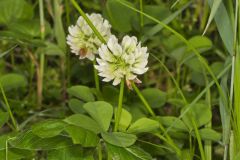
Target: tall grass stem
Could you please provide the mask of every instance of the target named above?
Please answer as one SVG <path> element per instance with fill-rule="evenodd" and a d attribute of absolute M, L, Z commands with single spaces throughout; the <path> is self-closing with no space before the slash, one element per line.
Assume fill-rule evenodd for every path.
<path fill-rule="evenodd" d="M 45 57 L 44 53 L 41 53 L 40 58 L 40 72 L 39 76 L 38 91 L 38 107 L 41 108 L 42 103 L 42 99 L 43 83 L 44 71 Z M 40 21 L 40 35 L 42 40 L 44 40 L 45 36 L 45 30 L 44 9 L 43 0 L 39 0 L 39 5 Z"/>
<path fill-rule="evenodd" d="M 0 86 L 3 98 L 4 98 L 4 101 L 6 105 L 7 109 L 8 112 L 12 122 L 15 130 L 18 131 L 19 129 L 16 121 L 14 117 L 10 106 L 8 102 L 8 100 L 4 91 L 2 84 L 0 82 Z"/>

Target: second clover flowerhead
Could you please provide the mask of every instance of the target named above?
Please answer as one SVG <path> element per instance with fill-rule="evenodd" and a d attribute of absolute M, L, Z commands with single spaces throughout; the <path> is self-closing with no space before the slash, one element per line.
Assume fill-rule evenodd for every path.
<path fill-rule="evenodd" d="M 124 77 L 127 82 L 127 84 L 130 84 L 130 80 L 135 82 L 140 83 L 142 82 L 137 78 L 137 75 L 140 75 L 144 73 L 149 69 L 145 66 L 147 66 L 149 53 L 147 53 L 147 47 L 141 47 L 141 43 L 137 41 L 137 38 L 133 36 L 132 37 L 126 36 L 124 36 L 122 41 L 120 45 L 117 39 L 113 34 L 109 39 L 106 45 L 102 44 L 98 51 L 99 51 L 99 54 L 100 58 L 97 58 L 97 63 L 99 64 L 94 66 L 99 72 L 99 76 L 104 77 L 103 81 L 108 82 L 113 80 L 113 85 L 118 85 Z"/>
<path fill-rule="evenodd" d="M 75 26 L 70 26 L 68 30 L 69 30 L 69 34 L 67 37 L 67 44 L 70 45 L 71 51 L 77 55 L 79 55 L 80 59 L 89 58 L 87 59 L 94 60 L 95 56 L 97 53 L 98 48 L 100 47 L 102 43 L 95 34 L 88 24 L 81 15 L 77 21 L 77 22 Z M 91 15 L 87 14 L 86 13 L 87 16 L 93 24 L 103 37 L 106 40 L 108 40 L 111 34 L 111 26 L 108 21 L 103 18 L 100 14 L 92 13 Z"/>

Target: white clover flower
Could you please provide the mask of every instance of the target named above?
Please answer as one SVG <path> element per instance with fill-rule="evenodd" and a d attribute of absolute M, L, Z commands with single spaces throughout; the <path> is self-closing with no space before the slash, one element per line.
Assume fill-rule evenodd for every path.
<path fill-rule="evenodd" d="M 71 51 L 77 55 L 79 55 L 81 60 L 82 59 L 87 58 L 91 60 L 94 60 L 95 56 L 97 53 L 98 48 L 100 47 L 102 43 L 94 33 L 82 16 L 80 16 L 77 21 L 76 25 L 74 27 L 73 25 L 68 28 L 69 32 L 69 34 L 67 37 L 67 44 L 70 45 Z M 100 14 L 92 13 L 91 15 L 87 14 L 86 13 L 87 16 L 106 41 L 108 40 L 111 34 L 111 26 L 107 20 L 103 18 Z"/>
<path fill-rule="evenodd" d="M 121 44 L 119 44 L 117 39 L 113 34 L 109 39 L 106 45 L 102 44 L 100 48 L 98 49 L 100 58 L 97 58 L 97 63 L 99 64 L 94 66 L 99 72 L 99 76 L 104 77 L 103 81 L 108 82 L 112 80 L 113 80 L 113 85 L 118 85 L 121 81 L 121 79 L 125 78 L 127 82 L 128 85 L 130 81 L 134 81 L 138 83 L 142 83 L 141 82 L 138 78 L 137 80 L 137 75 L 140 75 L 146 72 L 148 69 L 146 66 L 148 62 L 148 59 L 149 53 L 147 53 L 147 47 L 141 47 L 141 42 L 137 43 L 137 38 L 133 36 L 134 37 L 124 36 L 124 37 Z"/>

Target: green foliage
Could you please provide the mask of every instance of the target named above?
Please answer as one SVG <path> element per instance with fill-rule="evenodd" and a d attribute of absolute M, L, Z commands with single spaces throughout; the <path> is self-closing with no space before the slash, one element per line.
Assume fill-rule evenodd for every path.
<path fill-rule="evenodd" d="M 212 129 L 208 128 L 202 128 L 204 129 L 200 129 L 199 132 L 200 135 L 203 140 L 204 140 L 219 141 L 221 138 L 221 134 Z M 195 136 L 195 134 L 192 135 Z"/>
<path fill-rule="evenodd" d="M 87 116 L 80 114 L 75 114 L 73 115 L 68 117 L 64 119 L 65 122 L 72 125 L 78 126 L 93 132 L 96 133 L 100 133 L 101 130 L 96 121 Z"/>
<path fill-rule="evenodd" d="M 80 127 L 69 125 L 68 127 L 67 125 L 65 129 L 66 131 L 70 136 L 71 137 L 74 144 L 80 144 L 84 147 L 94 147 L 99 143 L 99 139 L 97 135 L 93 132 L 87 130 Z"/>
<path fill-rule="evenodd" d="M 84 159 L 89 160 L 93 160 L 93 155 L 92 157 L 91 153 L 86 153 L 81 146 L 77 145 L 73 146 L 67 147 L 61 149 L 55 150 L 51 150 L 48 152 L 48 156 L 47 156 L 49 160 L 78 160 L 83 158 Z"/>
<path fill-rule="evenodd" d="M 58 120 L 48 120 L 41 122 L 33 125 L 32 128 L 32 132 L 36 135 L 42 138 L 48 138 L 56 136 L 60 134 L 64 129 L 66 125 L 65 123 Z"/>
<path fill-rule="evenodd" d="M 86 87 L 88 86 L 83 86 L 77 85 L 79 86 L 73 86 L 69 88 L 68 87 L 68 91 L 67 89 L 69 95 L 73 96 L 87 102 L 90 102 L 95 100 L 94 96 L 90 89 L 91 88 Z"/>
<path fill-rule="evenodd" d="M 128 147 L 134 144 L 137 139 L 137 137 L 135 135 L 121 132 L 114 132 L 110 133 L 102 132 L 101 134 L 103 139 L 108 143 L 109 143 L 116 146 L 123 147 Z"/>
<path fill-rule="evenodd" d="M 127 32 L 131 30 L 132 22 L 133 19 L 137 17 L 137 16 L 136 12 L 130 10 L 125 7 L 120 5 L 114 0 L 108 0 L 106 4 L 105 14 L 106 14 L 108 18 L 114 29 L 115 29 L 120 32 Z M 128 4 L 132 5 L 131 3 Z M 126 18 L 121 18 L 124 17 Z"/>
<path fill-rule="evenodd" d="M 103 101 L 98 101 L 94 102 L 90 102 L 86 103 L 83 107 L 92 118 L 96 121 L 103 131 L 107 131 L 108 129 L 109 128 L 113 113 L 113 108 L 110 104 Z"/>
<path fill-rule="evenodd" d="M 123 131 L 127 131 L 126 130 L 129 126 L 132 120 L 132 117 L 131 112 L 130 114 L 127 110 L 123 109 L 121 115 L 119 123 L 119 130 Z"/>
<path fill-rule="evenodd" d="M 9 114 L 6 112 L 4 112 L 0 111 L 0 128 L 7 122 L 9 118 Z"/>
<path fill-rule="evenodd" d="M 60 47 L 59 48 L 56 44 L 49 42 L 48 42 L 45 44 L 46 46 L 43 51 L 45 55 L 52 56 L 58 55 L 59 56 L 64 56 L 64 52 L 62 51 Z"/>
<path fill-rule="evenodd" d="M 188 129 L 186 125 L 185 125 L 183 121 L 175 117 L 171 116 L 160 116 L 162 117 L 157 117 L 157 118 L 161 124 L 165 125 L 163 126 L 168 126 L 168 127 L 172 125 L 174 126 L 172 128 L 176 130 L 183 131 L 188 131 Z"/>
<path fill-rule="evenodd" d="M 0 24 L 4 24 L 7 25 L 12 22 L 16 21 L 25 20 L 31 19 L 33 16 L 33 7 L 28 3 L 24 0 L 12 0 L 4 1 L 6 0 L 1 0 L 0 3 Z"/>
<path fill-rule="evenodd" d="M 12 146 L 20 149 L 33 150 L 45 150 L 58 149 L 70 146 L 72 145 L 71 139 L 66 137 L 67 136 L 57 136 L 49 138 L 41 138 L 36 135 L 30 130 L 29 130 L 20 134 L 8 142 L 12 145 Z"/>
<path fill-rule="evenodd" d="M 23 35 L 27 37 L 27 36 L 32 37 L 40 37 L 40 26 L 39 24 L 40 20 L 38 19 L 30 19 L 32 20 L 28 20 L 19 22 L 13 22 L 9 24 L 8 25 L 8 30 L 9 30 L 17 34 Z M 46 34 L 49 34 L 50 30 L 50 24 L 46 22 L 45 26 L 46 28 Z"/>
<path fill-rule="evenodd" d="M 9 74 L 5 74 L 5 75 L 0 77 L 0 83 L 3 87 L 5 91 L 7 91 L 20 88 L 26 87 L 28 83 L 27 82 L 26 78 L 22 75 L 13 73 Z"/>
<path fill-rule="evenodd" d="M 142 93 L 143 95 L 149 103 L 149 105 L 153 108 L 158 108 L 163 106 L 166 102 L 166 94 L 163 92 L 157 89 L 151 88 L 146 89 L 142 90 Z"/>
<path fill-rule="evenodd" d="M 183 122 L 187 125 L 190 130 L 194 129 L 193 128 L 192 119 L 191 121 L 192 117 L 196 122 L 197 127 L 198 127 L 202 126 L 206 124 L 210 121 L 212 117 L 212 113 L 209 107 L 205 104 L 198 103 L 193 106 L 192 106 L 188 112 L 184 117 L 183 115 Z M 183 113 L 185 109 L 183 107 L 182 111 Z"/>
<path fill-rule="evenodd" d="M 72 111 L 72 112 L 77 113 L 84 113 L 85 111 L 83 108 L 84 102 L 81 101 L 75 98 L 71 98 L 73 99 L 70 99 L 68 103 L 69 107 Z"/>
<path fill-rule="evenodd" d="M 2 87 L 0 97 L 0 160 L 42 159 L 57 160 L 77 160 L 81 159 L 92 160 L 96 159 L 143 160 L 161 159 L 172 160 L 183 160 L 201 159 L 205 160 L 220 159 L 239 160 L 239 147 L 237 143 L 240 139 L 239 97 L 240 85 L 239 75 L 240 63 L 239 58 L 240 38 L 239 1 L 206 0 L 202 1 L 181 1 L 177 0 L 171 4 L 165 0 L 144 1 L 140 0 L 109 0 L 105 1 L 89 0 L 45 0 L 34 1 L 28 0 L 0 0 L 0 83 Z M 130 81 L 123 79 L 122 87 L 103 82 L 97 75 L 94 68 L 95 62 L 79 59 L 79 55 L 71 57 L 71 50 L 66 42 L 66 38 L 69 33 L 68 28 L 71 24 L 76 24 L 77 18 L 81 15 L 93 31 L 100 43 L 106 43 L 101 30 L 97 30 L 91 21 L 85 14 L 100 13 L 108 20 L 112 27 L 111 31 L 120 41 L 126 34 L 137 37 L 143 47 L 147 47 L 149 55 L 148 60 L 148 72 L 143 75 L 136 77 L 143 82 L 138 84 L 136 79 Z M 79 54 L 83 51 L 79 45 Z M 120 111 L 117 106 L 123 106 Z M 78 37 L 77 41 L 84 40 Z M 96 58 L 100 57 L 96 52 Z"/>
<path fill-rule="evenodd" d="M 136 160 L 148 160 L 152 159 L 151 155 L 150 155 L 140 148 L 133 146 L 128 148 L 124 148 L 116 146 L 109 144 L 107 144 L 107 147 L 111 154 L 113 158 L 117 159 L 121 159 Z"/>
<path fill-rule="evenodd" d="M 139 119 L 130 126 L 127 131 L 130 133 L 134 133 L 149 132 L 153 131 L 159 128 L 159 123 L 157 121 L 150 119 L 146 118 L 142 118 L 140 119 Z"/>

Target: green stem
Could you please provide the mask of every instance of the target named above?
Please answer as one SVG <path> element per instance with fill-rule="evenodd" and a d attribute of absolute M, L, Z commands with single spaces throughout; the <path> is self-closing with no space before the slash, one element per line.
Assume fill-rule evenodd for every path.
<path fill-rule="evenodd" d="M 230 104 L 231 110 L 234 110 L 233 116 L 234 118 L 233 132 L 231 132 L 230 139 L 230 154 L 230 160 L 235 159 L 236 155 L 238 155 L 239 151 L 239 144 L 234 142 L 238 142 L 240 138 L 240 131 L 239 129 L 240 123 L 239 96 L 240 89 L 239 80 L 239 73 L 238 75 L 239 68 L 240 68 L 238 47 L 239 43 L 238 43 L 240 39 L 238 39 L 237 34 L 240 32 L 239 29 L 240 26 L 238 26 L 240 21 L 238 15 L 239 17 L 239 7 L 240 7 L 239 3 L 240 1 L 239 0 L 235 0 L 235 15 L 232 13 L 234 13 L 233 8 L 233 2 L 230 2 L 229 0 L 229 8 L 232 8 L 232 11 L 230 15 L 233 20 L 232 19 L 234 26 L 234 43 L 233 45 L 234 49 L 234 53 L 232 56 L 232 66 L 231 77 L 230 96 Z"/>
<path fill-rule="evenodd" d="M 212 142 L 209 140 L 205 140 L 204 143 L 204 148 L 206 159 L 207 160 L 212 160 Z M 206 102 L 210 110 L 211 110 L 211 92 L 210 88 L 209 88 L 206 93 Z M 204 76 L 206 85 L 210 84 L 209 83 L 209 81 L 206 73 L 204 69 L 203 70 Z M 205 128 L 211 128 L 212 126 L 212 121 L 210 120 L 205 126 Z"/>
<path fill-rule="evenodd" d="M 234 158 L 234 144 L 235 146 L 234 141 L 234 134 L 233 136 L 234 132 L 231 131 L 230 134 L 230 138 L 229 151 L 229 160 L 233 160 Z M 227 155 L 224 155 L 224 160 L 226 159 L 227 160 Z M 227 151 L 226 152 L 227 154 Z"/>
<path fill-rule="evenodd" d="M 181 150 L 177 147 L 175 143 L 172 142 L 174 141 L 170 141 L 164 137 L 160 134 L 156 133 L 157 134 L 153 134 L 156 136 L 160 139 L 164 141 L 165 142 L 174 149 L 179 158 L 181 158 L 182 154 L 181 156 Z"/>
<path fill-rule="evenodd" d="M 141 13 L 140 16 L 140 26 L 143 27 L 144 25 L 143 19 L 143 15 Z M 141 0 L 139 0 L 140 6 L 140 11 L 143 12 L 143 1 Z"/>
<path fill-rule="evenodd" d="M 5 154 L 5 160 L 8 160 L 8 138 L 5 143 L 5 152 L 6 156 Z"/>
<path fill-rule="evenodd" d="M 67 87 L 71 86 L 70 82 L 71 78 L 70 69 L 71 71 L 70 67 L 71 69 L 70 58 L 70 54 L 67 54 L 67 56 L 66 63 L 66 67 L 67 81 Z M 70 9 L 69 0 L 65 0 L 66 15 L 67 26 L 70 26 Z M 67 50 L 67 53 L 69 52 L 68 48 Z"/>
<path fill-rule="evenodd" d="M 112 160 L 112 157 L 110 152 L 108 150 L 107 152 L 107 160 Z"/>
<path fill-rule="evenodd" d="M 133 81 L 132 83 L 131 83 L 133 88 L 136 92 L 138 96 L 143 103 L 147 110 L 151 115 L 152 116 L 153 116 L 154 118 L 155 114 L 146 100 L 143 96 L 138 88 Z"/>
<path fill-rule="evenodd" d="M 196 136 L 198 143 L 201 156 L 201 160 L 206 160 L 205 157 L 205 156 L 202 143 L 200 134 L 199 133 L 195 120 L 192 118 L 192 122 Z"/>
<path fill-rule="evenodd" d="M 70 9 L 69 0 L 65 0 L 66 16 L 67 25 L 69 26 L 70 24 Z"/>
<path fill-rule="evenodd" d="M 122 109 L 122 105 L 124 90 L 124 79 L 121 80 L 120 89 L 119 98 L 117 111 L 115 117 L 115 122 L 114 131 L 117 131 L 118 129 L 119 123 L 121 116 Z"/>
<path fill-rule="evenodd" d="M 10 116 L 12 122 L 15 130 L 18 131 L 19 129 L 16 121 L 14 117 L 9 104 L 6 96 L 3 88 L 1 83 L 0 82 L 0 86 L 3 97 L 7 108 L 7 110 Z"/>
<path fill-rule="evenodd" d="M 102 160 L 102 151 L 101 140 L 98 145 L 98 159 L 101 160 Z"/>
<path fill-rule="evenodd" d="M 94 75 L 95 85 L 98 92 L 99 94 L 100 92 L 100 86 L 99 81 L 99 77 L 97 73 L 97 71 L 94 66 L 96 65 L 96 59 L 94 59 L 93 63 Z"/>
<path fill-rule="evenodd" d="M 40 70 L 39 81 L 40 81 L 38 85 L 38 106 L 41 107 L 42 101 L 42 97 L 43 83 L 44 67 L 45 59 L 45 55 L 42 53 L 41 52 L 40 59 Z M 40 27 L 41 39 L 44 40 L 45 36 L 45 30 L 44 13 L 43 0 L 39 0 L 39 4 L 40 20 Z"/>

